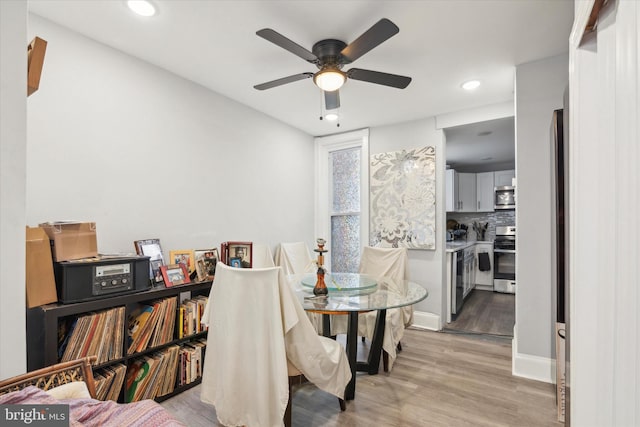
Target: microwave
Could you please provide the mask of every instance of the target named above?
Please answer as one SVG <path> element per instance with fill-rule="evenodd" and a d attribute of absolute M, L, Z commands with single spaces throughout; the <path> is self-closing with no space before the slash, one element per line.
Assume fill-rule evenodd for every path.
<path fill-rule="evenodd" d="M 516 205 L 515 196 L 515 186 L 500 186 L 495 188 L 494 205 L 494 209 L 515 209 Z"/>

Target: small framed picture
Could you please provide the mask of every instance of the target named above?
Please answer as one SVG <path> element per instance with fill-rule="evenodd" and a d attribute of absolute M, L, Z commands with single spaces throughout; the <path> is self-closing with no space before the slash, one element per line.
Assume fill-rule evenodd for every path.
<path fill-rule="evenodd" d="M 152 239 L 147 239 L 134 241 L 135 250 L 138 255 L 150 256 L 150 277 L 153 284 L 160 284 L 163 280 L 160 270 L 160 266 L 165 265 L 162 250 L 159 239 L 156 238 Z"/>
<path fill-rule="evenodd" d="M 193 250 L 170 250 L 169 264 L 185 264 L 190 275 L 195 271 L 195 256 Z"/>
<path fill-rule="evenodd" d="M 190 278 L 186 266 L 183 264 L 172 264 L 170 265 L 164 265 L 160 267 L 160 268 L 166 287 L 170 287 L 183 284 L 190 283 Z"/>
<path fill-rule="evenodd" d="M 216 265 L 219 258 L 217 247 L 210 249 L 199 249 L 194 251 L 195 255 L 195 263 L 198 281 L 206 281 L 213 280 L 215 273 Z"/>
<path fill-rule="evenodd" d="M 224 242 L 221 247 L 223 259 L 226 264 L 231 266 L 231 258 L 240 258 L 241 268 L 252 268 L 252 242 Z"/>
<path fill-rule="evenodd" d="M 238 257 L 234 257 L 230 258 L 230 266 L 236 268 L 243 268 L 242 263 L 242 259 Z"/>

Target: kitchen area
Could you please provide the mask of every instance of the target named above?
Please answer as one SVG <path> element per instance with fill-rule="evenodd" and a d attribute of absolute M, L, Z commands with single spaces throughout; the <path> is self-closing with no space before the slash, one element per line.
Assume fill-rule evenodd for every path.
<path fill-rule="evenodd" d="M 515 265 L 516 250 L 515 203 L 517 181 L 513 162 L 514 156 L 509 154 L 513 147 L 513 118 L 506 118 L 446 130 L 447 139 L 446 202 L 446 282 L 448 310 L 444 332 L 476 334 L 502 338 L 512 338 L 515 320 L 515 298 L 516 288 Z M 507 148 L 502 151 L 492 145 L 500 144 Z M 475 152 L 469 149 L 470 144 L 481 152 Z"/>

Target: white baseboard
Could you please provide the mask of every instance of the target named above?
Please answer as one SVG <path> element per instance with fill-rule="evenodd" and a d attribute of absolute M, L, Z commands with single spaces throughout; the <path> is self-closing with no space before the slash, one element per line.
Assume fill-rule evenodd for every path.
<path fill-rule="evenodd" d="M 442 330 L 441 320 L 440 316 L 433 313 L 428 312 L 414 311 L 413 316 L 413 322 L 412 327 L 430 330 L 437 331 Z"/>
<path fill-rule="evenodd" d="M 512 375 L 520 377 L 555 384 L 556 380 L 556 363 L 554 359 L 531 355 L 518 353 L 517 346 L 517 342 L 514 329 L 514 338 L 512 341 Z"/>

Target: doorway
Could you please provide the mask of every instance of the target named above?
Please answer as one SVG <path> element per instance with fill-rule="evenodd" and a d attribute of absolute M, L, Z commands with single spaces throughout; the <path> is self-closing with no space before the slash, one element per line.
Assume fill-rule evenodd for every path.
<path fill-rule="evenodd" d="M 511 340 L 515 323 L 515 294 L 495 292 L 493 285 L 493 259 L 492 248 L 498 226 L 515 226 L 515 210 L 494 209 L 494 190 L 496 186 L 515 185 L 515 122 L 512 116 L 457 126 L 444 129 L 447 172 L 446 235 L 448 256 L 457 248 L 465 245 L 464 253 L 477 248 L 470 278 L 466 278 L 463 304 L 443 327 L 445 332 L 470 334 Z M 485 252 L 484 259 L 480 262 L 480 252 Z M 487 270 L 487 259 L 490 259 L 490 270 Z"/>

